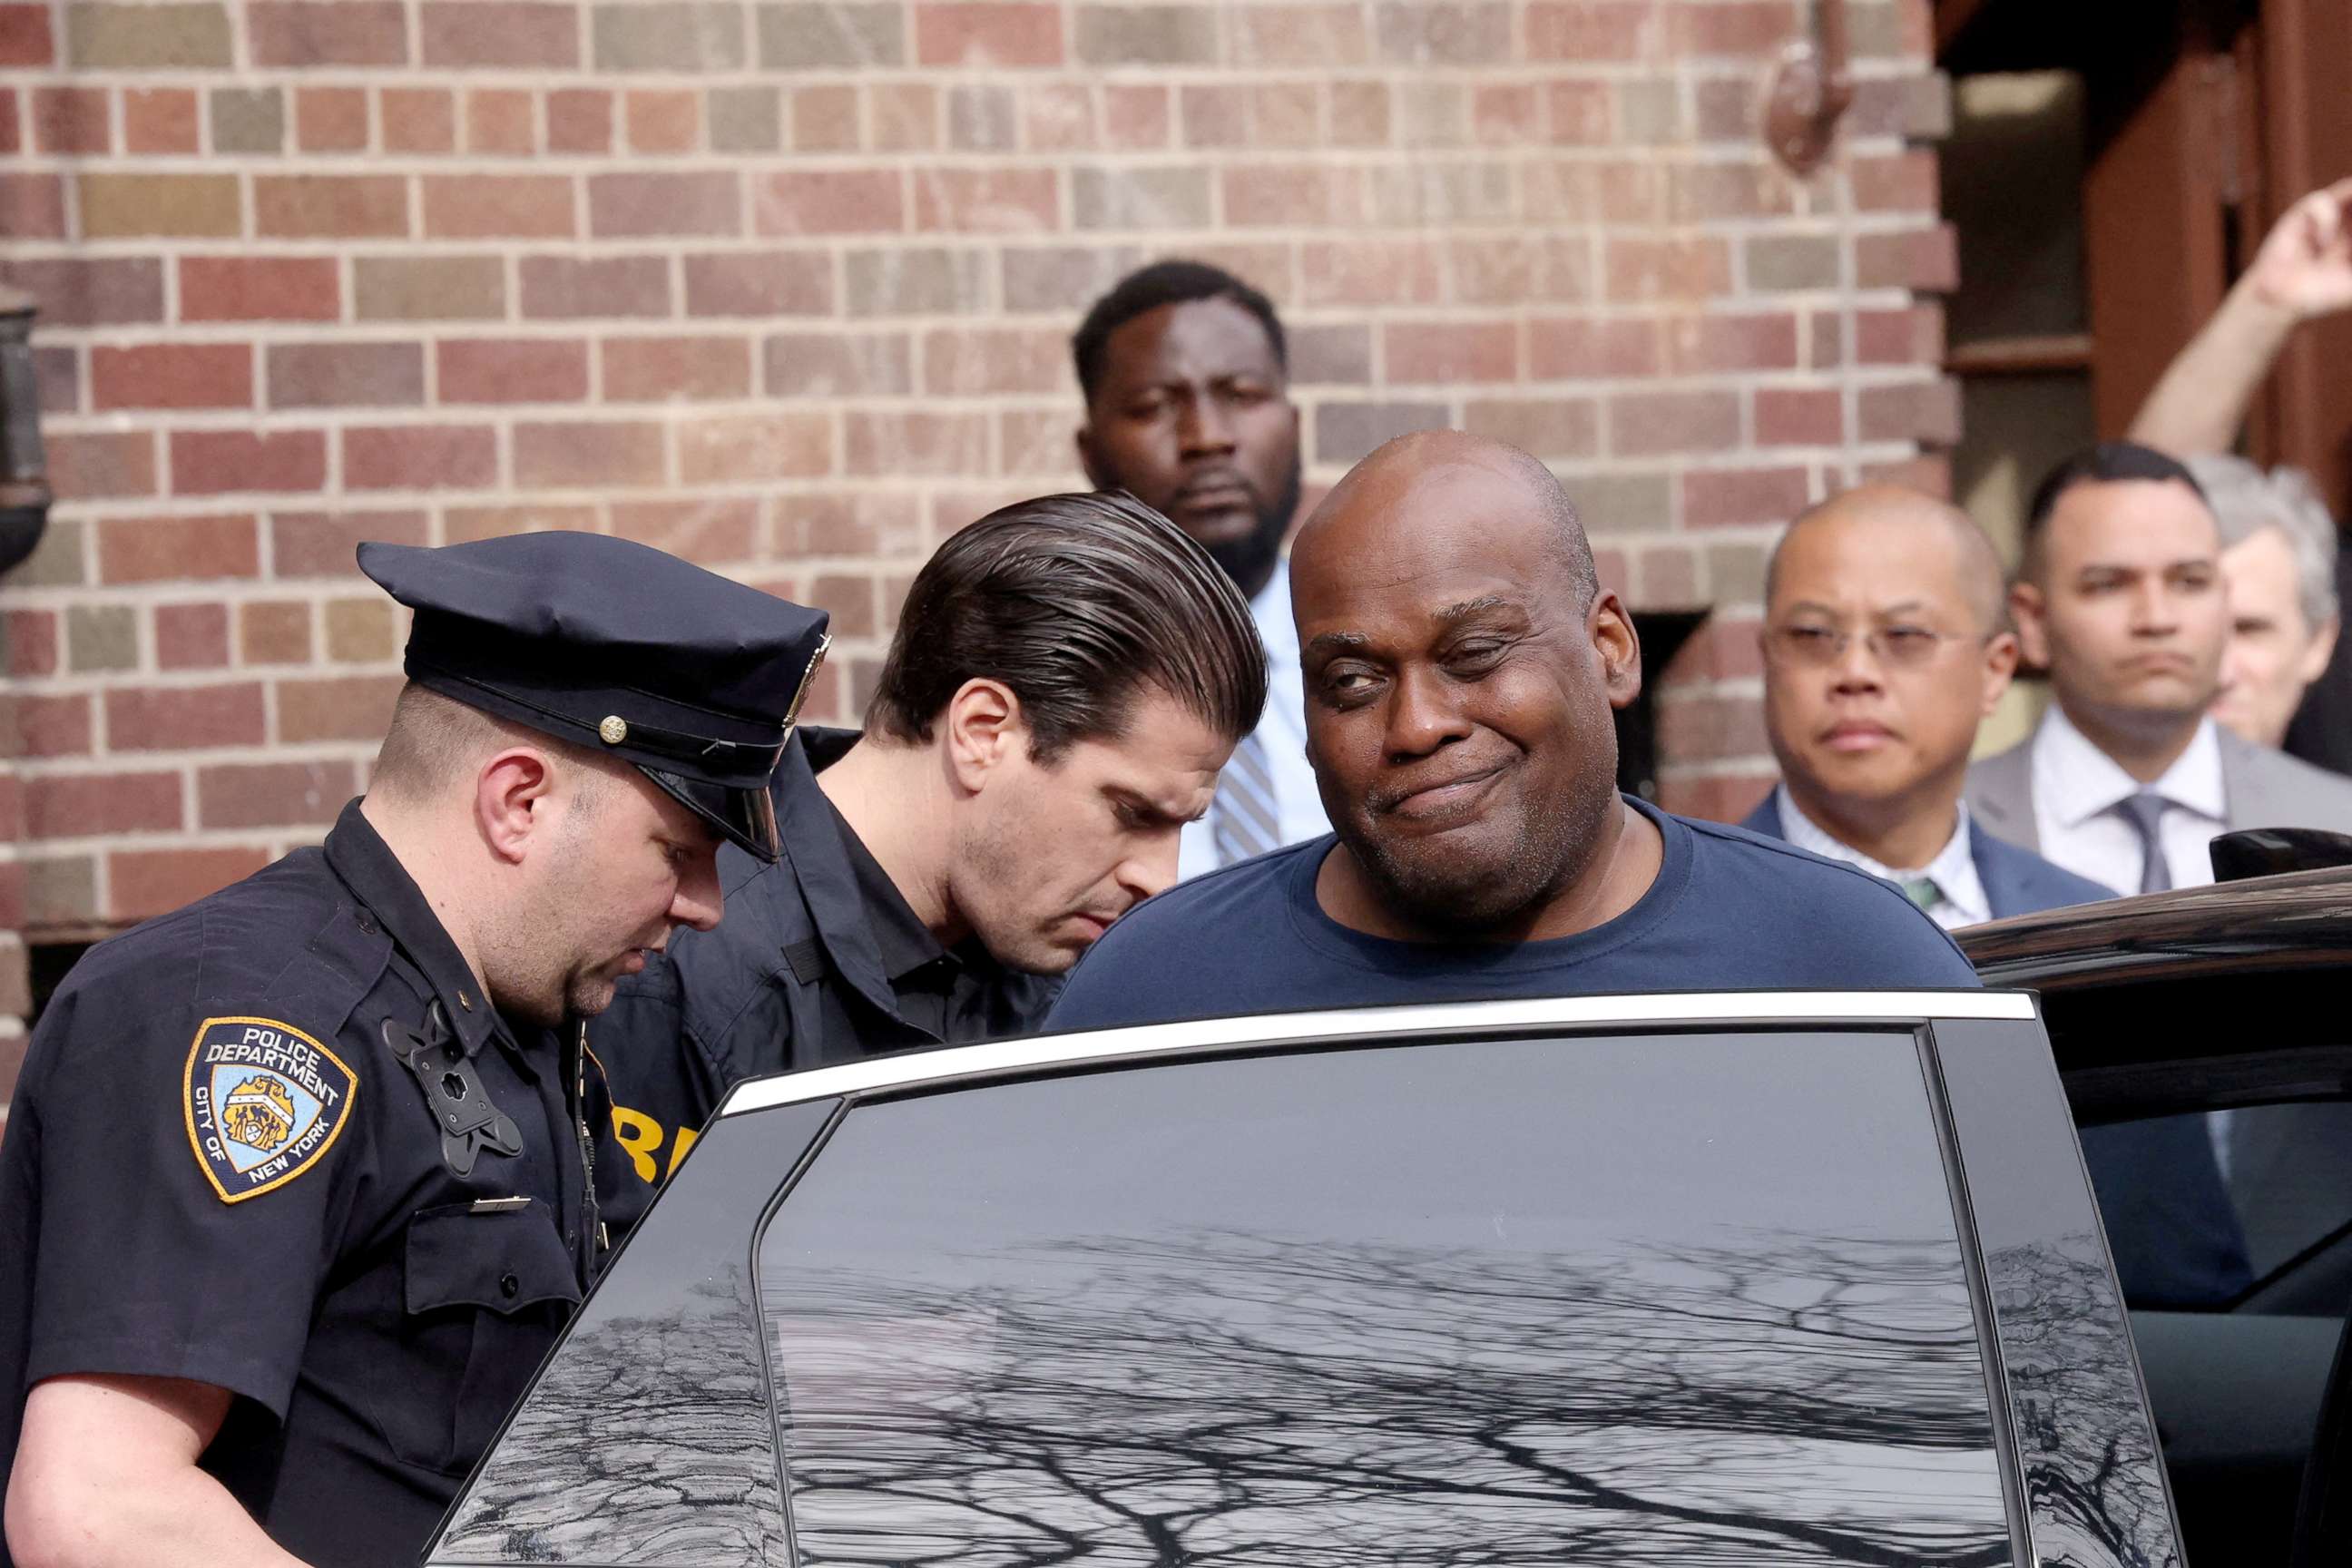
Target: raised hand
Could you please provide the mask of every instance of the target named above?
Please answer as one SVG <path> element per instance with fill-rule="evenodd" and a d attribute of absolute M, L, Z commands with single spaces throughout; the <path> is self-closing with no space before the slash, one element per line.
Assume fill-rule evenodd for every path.
<path fill-rule="evenodd" d="M 2307 195 L 2285 213 L 2264 239 L 2246 276 L 2246 283 L 2263 302 L 2304 321 L 2352 308 L 2352 178 Z"/>

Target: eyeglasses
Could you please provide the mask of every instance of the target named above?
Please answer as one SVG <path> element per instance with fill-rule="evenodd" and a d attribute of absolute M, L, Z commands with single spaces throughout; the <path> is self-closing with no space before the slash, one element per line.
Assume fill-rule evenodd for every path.
<path fill-rule="evenodd" d="M 1880 667 L 1889 669 L 1917 669 L 1933 662 L 1948 644 L 1978 642 L 1979 638 L 1909 625 L 1896 625 L 1860 634 L 1862 640 Z M 1769 627 L 1765 634 L 1768 649 L 1790 665 L 1818 668 L 1832 668 L 1844 658 L 1857 634 L 1843 628 L 1798 624 Z"/>

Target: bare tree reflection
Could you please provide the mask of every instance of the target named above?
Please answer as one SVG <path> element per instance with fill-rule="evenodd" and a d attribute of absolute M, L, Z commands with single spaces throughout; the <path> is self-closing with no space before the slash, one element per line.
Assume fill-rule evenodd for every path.
<path fill-rule="evenodd" d="M 870 1276 L 763 1277 L 763 1299 L 790 1406 L 782 1416 L 801 1561 L 992 1568 L 1001 1564 L 1470 1565 L 1554 1562 L 1990 1565 L 2011 1560 L 1975 1327 L 1952 1241 L 1738 1235 L 1719 1245 L 1568 1258 L 1534 1251 L 1345 1246 L 1217 1232 L 1153 1244 L 1099 1238 L 964 1268 L 961 1259 Z"/>

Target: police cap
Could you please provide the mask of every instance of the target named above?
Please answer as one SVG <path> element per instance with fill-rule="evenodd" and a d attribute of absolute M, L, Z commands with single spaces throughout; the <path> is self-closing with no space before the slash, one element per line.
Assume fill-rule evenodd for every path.
<path fill-rule="evenodd" d="M 412 681 L 479 710 L 630 763 L 730 839 L 769 861 L 781 850 L 768 784 L 827 647 L 826 616 L 717 575 L 657 550 L 607 535 L 551 530 L 435 548 L 364 542 L 357 548 L 361 571 L 415 612 L 404 665 Z"/>

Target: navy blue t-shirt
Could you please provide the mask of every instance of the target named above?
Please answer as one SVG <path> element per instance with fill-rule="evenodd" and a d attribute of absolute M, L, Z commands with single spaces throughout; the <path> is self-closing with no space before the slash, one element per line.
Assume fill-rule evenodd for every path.
<path fill-rule="evenodd" d="M 1979 978 L 1949 937 L 1893 886 L 1858 870 L 1734 826 L 1683 819 L 1630 799 L 1663 833 L 1664 858 L 1655 882 L 1626 913 L 1591 931 L 1559 939 L 1515 943 L 1419 944 L 1370 936 L 1344 927 L 1321 910 L 1313 890 L 1319 868 L 1337 840 L 1329 835 L 1205 875 L 1146 901 L 1115 924 L 1078 963 L 1044 1026 L 1049 1030 L 1076 1030 L 1192 1018 L 1363 1005 L 1531 996 L 1736 989 L 1976 988 Z"/>

